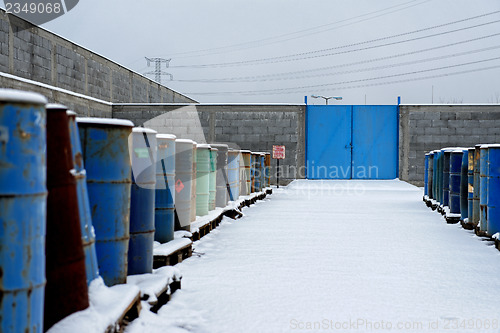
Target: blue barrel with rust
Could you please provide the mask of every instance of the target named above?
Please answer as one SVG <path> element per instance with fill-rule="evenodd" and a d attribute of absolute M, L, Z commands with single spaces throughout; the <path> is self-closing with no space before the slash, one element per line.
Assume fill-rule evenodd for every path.
<path fill-rule="evenodd" d="M 83 248 L 85 256 L 85 265 L 88 286 L 92 280 L 96 279 L 99 275 L 97 257 L 95 245 L 95 231 L 93 227 L 88 196 L 86 177 L 86 173 L 83 162 L 81 146 L 78 126 L 76 122 L 76 113 L 72 111 L 67 111 L 68 118 L 74 167 L 74 175 L 76 180 L 78 205 Z"/>
<path fill-rule="evenodd" d="M 428 190 L 428 197 L 430 201 L 434 198 L 433 195 L 433 179 L 434 159 L 434 151 L 433 153 L 432 151 L 428 153 L 428 163 L 427 176 L 428 182 L 427 186 Z"/>
<path fill-rule="evenodd" d="M 46 113 L 45 109 L 46 99 L 41 95 L 0 88 L 0 269 L 0 331 L 12 333 L 19 332 L 43 332 L 44 287 L 46 282 L 45 271 L 45 231 L 47 191 L 46 186 Z"/>
<path fill-rule="evenodd" d="M 447 223 L 455 223 L 459 221 L 461 216 L 461 212 L 460 208 L 461 200 L 460 196 L 461 192 L 461 177 L 463 153 L 463 149 L 457 149 L 449 152 L 449 194 L 449 212 L 446 216 Z"/>
<path fill-rule="evenodd" d="M 184 139 L 176 139 L 175 144 L 176 153 L 175 160 L 175 201 L 176 223 L 176 230 L 185 230 L 190 231 L 191 221 L 192 189 L 192 184 L 194 176 L 193 173 L 193 146 L 194 142 L 192 140 Z"/>
<path fill-rule="evenodd" d="M 486 232 L 487 230 L 488 219 L 487 212 L 487 206 L 488 192 L 487 194 L 488 186 L 488 175 L 489 161 L 488 157 L 489 149 L 488 145 L 481 145 L 480 150 L 480 180 L 479 187 L 480 185 L 479 202 L 479 225 L 481 231 Z"/>
<path fill-rule="evenodd" d="M 254 152 L 251 152 L 250 155 L 250 168 L 251 186 L 251 193 L 252 193 L 256 192 L 255 187 L 255 164 L 256 156 Z"/>
<path fill-rule="evenodd" d="M 428 197 L 428 192 L 429 194 L 428 187 L 428 181 L 429 161 L 429 154 L 427 153 L 425 154 L 424 167 L 424 193 L 423 200 L 425 201 Z"/>
<path fill-rule="evenodd" d="M 265 153 L 261 153 L 260 156 L 260 161 L 261 179 L 260 178 L 261 185 L 261 189 L 265 189 L 263 188 L 267 187 L 266 174 L 265 155 Z"/>
<path fill-rule="evenodd" d="M 234 150 L 232 149 L 228 151 L 228 173 L 229 193 L 229 197 L 231 201 L 236 201 L 239 196 L 240 171 L 240 167 L 239 150 Z"/>
<path fill-rule="evenodd" d="M 196 150 L 196 183 L 196 216 L 204 216 L 208 214 L 209 210 L 210 184 L 211 160 L 210 161 L 211 151 L 211 146 L 207 144 L 198 144 Z"/>
<path fill-rule="evenodd" d="M 492 236 L 499 232 L 500 232 L 500 145 L 496 144 L 494 145 L 490 145 L 488 150 L 489 152 L 488 157 L 489 161 L 488 168 L 488 179 L 489 177 L 487 196 L 487 216 L 488 220 L 487 229 L 487 234 Z"/>
<path fill-rule="evenodd" d="M 472 219 L 471 223 L 475 226 L 479 225 L 480 215 L 480 145 L 476 145 L 474 149 L 473 179 L 474 183 L 473 190 L 473 210 Z"/>
<path fill-rule="evenodd" d="M 106 285 L 110 286 L 122 283 L 126 283 L 130 221 L 131 175 L 131 164 L 129 155 L 128 140 L 134 126 L 131 121 L 118 119 L 92 118 L 77 118 L 80 134 L 83 156 L 87 174 L 87 185 L 93 225 L 96 232 L 96 249 L 100 274 Z"/>
<path fill-rule="evenodd" d="M 229 183 L 227 171 L 228 163 L 228 145 L 224 144 L 211 144 L 212 147 L 218 149 L 217 156 L 217 164 L 216 187 L 216 206 L 223 208 L 227 206 L 229 199 Z"/>
<path fill-rule="evenodd" d="M 443 152 L 443 189 L 442 204 L 443 208 L 445 207 L 449 207 L 450 191 L 450 164 L 451 150 L 447 148 L 442 150 Z"/>
<path fill-rule="evenodd" d="M 165 243 L 174 239 L 175 211 L 175 144 L 176 136 L 168 134 L 156 134 L 157 144 L 157 154 L 156 177 L 155 206 L 155 240 L 161 243 Z"/>
<path fill-rule="evenodd" d="M 468 182 L 468 224 L 472 224 L 473 218 L 473 203 L 474 181 L 474 162 L 475 148 L 469 148 L 468 151 L 468 170 L 467 174 Z"/>
<path fill-rule="evenodd" d="M 156 171 L 157 150 L 156 131 L 147 128 L 135 127 L 129 139 L 129 152 L 131 160 L 132 170 L 131 200 L 130 207 L 130 235 L 128 255 L 128 275 L 151 273 L 153 266 L 153 248 L 155 229 L 155 225 L 154 221 L 155 211 Z"/>
<path fill-rule="evenodd" d="M 460 204 L 461 220 L 464 221 L 468 218 L 468 149 L 463 149 L 462 152 L 461 173 L 460 190 Z"/>

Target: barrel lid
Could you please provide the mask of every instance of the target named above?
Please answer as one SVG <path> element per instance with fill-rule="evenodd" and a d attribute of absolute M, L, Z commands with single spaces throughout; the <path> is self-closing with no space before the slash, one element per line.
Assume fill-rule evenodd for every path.
<path fill-rule="evenodd" d="M 240 150 L 240 153 L 246 153 L 247 154 L 252 152 L 249 150 Z"/>
<path fill-rule="evenodd" d="M 211 144 L 211 146 L 219 149 L 227 151 L 229 148 L 227 144 Z"/>
<path fill-rule="evenodd" d="M 175 140 L 177 137 L 175 135 L 171 134 L 158 134 L 156 135 L 157 139 L 164 139 Z"/>
<path fill-rule="evenodd" d="M 488 147 L 489 148 L 500 148 L 500 144 L 491 144 L 487 145 Z"/>
<path fill-rule="evenodd" d="M 214 147 L 211 147 L 211 150 L 214 151 L 218 151 L 218 149 Z"/>
<path fill-rule="evenodd" d="M 495 146 L 495 144 L 482 144 L 481 143 L 480 148 L 485 149 L 489 148 L 493 146 Z"/>
<path fill-rule="evenodd" d="M 149 128 L 139 127 L 134 127 L 132 131 L 134 132 L 132 133 L 143 133 L 156 134 L 158 133 L 154 130 Z"/>
<path fill-rule="evenodd" d="M 77 119 L 76 119 L 78 123 L 90 124 L 99 125 L 110 125 L 119 126 L 134 127 L 134 123 L 132 121 L 123 119 L 108 118 L 86 117 L 77 117 Z"/>
<path fill-rule="evenodd" d="M 189 139 L 176 139 L 176 143 L 187 143 L 194 144 L 194 141 Z"/>
<path fill-rule="evenodd" d="M 69 108 L 64 105 L 56 103 L 48 103 L 50 104 L 46 104 L 46 109 L 47 111 L 51 110 L 58 111 L 64 110 L 65 111 Z"/>
<path fill-rule="evenodd" d="M 32 92 L 28 92 L 12 89 L 0 89 L 0 102 L 24 103 L 29 103 L 45 105 L 48 101 L 43 95 L 36 93 Z"/>
<path fill-rule="evenodd" d="M 76 117 L 77 115 L 77 113 L 71 110 L 67 110 L 66 113 L 68 116 Z"/>
<path fill-rule="evenodd" d="M 241 150 L 231 148 L 228 150 L 229 152 L 238 153 L 239 155 L 240 151 Z"/>
<path fill-rule="evenodd" d="M 211 146 L 208 144 L 197 144 L 197 148 L 200 149 L 211 149 Z"/>

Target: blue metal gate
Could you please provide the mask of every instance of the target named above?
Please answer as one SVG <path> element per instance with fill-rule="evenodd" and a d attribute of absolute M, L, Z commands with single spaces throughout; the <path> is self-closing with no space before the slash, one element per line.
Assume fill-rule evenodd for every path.
<path fill-rule="evenodd" d="M 398 106 L 366 106 L 307 106 L 306 165 L 308 179 L 393 179 L 397 177 L 398 159 Z"/>

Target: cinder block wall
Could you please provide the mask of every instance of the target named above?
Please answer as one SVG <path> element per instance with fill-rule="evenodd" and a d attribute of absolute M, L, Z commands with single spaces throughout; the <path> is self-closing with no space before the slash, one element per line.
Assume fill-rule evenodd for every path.
<path fill-rule="evenodd" d="M 280 184 L 287 184 L 290 180 L 301 177 L 293 171 L 304 165 L 305 121 L 305 105 L 298 105 L 278 104 L 274 105 L 210 104 L 186 104 L 182 105 L 162 104 L 151 105 L 139 104 L 114 104 L 113 109 L 113 118 L 120 118 L 132 120 L 136 125 L 144 125 L 162 132 L 172 133 L 181 138 L 195 139 L 199 144 L 204 138 L 206 143 L 226 143 L 233 147 L 250 150 L 256 152 L 264 151 L 271 152 L 273 145 L 286 145 L 286 159 L 279 163 L 282 171 Z M 272 174 L 275 181 L 276 167 L 276 161 L 272 160 Z M 165 131 L 165 124 L 170 127 Z"/>
<path fill-rule="evenodd" d="M 83 47 L 12 15 L 6 15 L 5 11 L 0 8 L 0 72 L 7 73 L 18 77 L 35 81 L 107 102 L 116 103 L 195 103 L 196 101 L 157 83 L 110 60 Z M 24 82 L 7 77 L 2 78 L 2 87 L 15 86 L 27 90 L 34 86 Z M 74 110 L 81 113 L 105 116 L 109 116 L 109 112 L 101 115 L 96 111 Z M 50 94 L 47 96 L 51 102 L 63 102 L 52 98 L 64 94 L 60 92 L 55 95 Z"/>
<path fill-rule="evenodd" d="M 400 105 L 400 179 L 410 182 L 416 185 L 423 186 L 425 152 L 446 147 L 470 147 L 482 143 L 500 143 L 500 105 L 496 104 L 484 105 Z"/>

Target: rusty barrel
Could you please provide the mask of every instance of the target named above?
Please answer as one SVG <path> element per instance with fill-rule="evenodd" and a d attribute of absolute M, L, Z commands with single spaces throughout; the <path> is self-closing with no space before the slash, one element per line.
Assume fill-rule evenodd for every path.
<path fill-rule="evenodd" d="M 271 185 L 270 181 L 271 177 L 271 154 L 268 152 L 266 152 L 265 155 L 265 176 L 266 182 L 265 180 L 266 187 L 270 187 Z"/>
<path fill-rule="evenodd" d="M 72 111 L 67 111 L 68 118 L 74 168 L 75 172 L 74 173 L 76 181 L 79 214 L 83 248 L 85 256 L 85 264 L 87 280 L 87 286 L 93 280 L 99 276 L 96 250 L 95 245 L 95 231 L 93 227 L 88 196 L 86 180 L 86 172 L 84 167 L 81 146 L 78 126 L 76 122 L 76 113 Z"/>
<path fill-rule="evenodd" d="M 191 219 L 192 189 L 192 182 L 194 177 L 193 172 L 193 141 L 186 139 L 177 139 L 175 142 L 175 199 L 176 229 L 181 229 L 190 231 Z"/>
<path fill-rule="evenodd" d="M 12 333 L 19 332 L 43 332 L 43 317 L 45 274 L 45 230 L 47 193 L 46 186 L 46 113 L 45 109 L 46 99 L 41 95 L 6 89 L 0 89 L 0 277 L 0 332 Z"/>
<path fill-rule="evenodd" d="M 479 222 L 480 230 L 486 232 L 487 230 L 488 219 L 487 212 L 488 186 L 488 180 L 489 156 L 488 158 L 489 150 L 489 145 L 480 145 L 480 178 L 479 185 L 480 189 L 479 198 Z"/>
<path fill-rule="evenodd" d="M 253 152 L 251 152 L 250 157 L 250 162 L 251 180 L 251 193 L 252 193 L 256 192 L 255 181 L 256 162 L 256 154 Z"/>
<path fill-rule="evenodd" d="M 210 174 L 211 170 L 210 163 L 211 146 L 207 144 L 198 144 L 196 150 L 196 216 L 203 216 L 207 215 L 209 211 L 210 181 Z"/>
<path fill-rule="evenodd" d="M 132 169 L 131 201 L 130 204 L 130 236 L 128 254 L 128 275 L 151 273 L 153 265 L 153 248 L 155 229 L 154 219 L 155 209 L 156 171 L 157 150 L 156 131 L 146 128 L 134 127 L 128 143 Z"/>
<path fill-rule="evenodd" d="M 216 191 L 216 207 L 221 207 L 223 208 L 227 206 L 229 200 L 228 187 L 228 176 L 227 172 L 228 154 L 228 145 L 224 144 L 211 144 L 211 146 L 218 149 L 217 156 L 217 160 Z"/>
<path fill-rule="evenodd" d="M 241 150 L 242 159 L 244 166 L 245 171 L 244 180 L 245 182 L 243 187 L 242 187 L 244 195 L 250 195 L 251 193 L 251 151 L 247 150 Z"/>
<path fill-rule="evenodd" d="M 48 192 L 47 205 L 46 246 L 45 250 L 46 258 L 46 272 L 47 282 L 45 292 L 44 317 L 44 329 L 47 330 L 56 323 L 71 314 L 89 307 L 87 282 L 85 266 L 85 257 L 83 249 L 76 181 L 75 177 L 76 171 L 73 162 L 67 108 L 61 105 L 50 104 L 46 106 L 47 112 L 47 186 Z"/>
<path fill-rule="evenodd" d="M 175 214 L 174 215 L 175 202 L 175 135 L 165 134 L 157 134 L 157 148 L 156 182 L 155 203 L 155 240 L 161 243 L 165 243 L 174 239 L 174 232 Z"/>
<path fill-rule="evenodd" d="M 131 173 L 131 165 L 129 156 L 128 139 L 134 125 L 131 121 L 118 119 L 90 118 L 77 118 L 80 134 L 83 156 L 87 174 L 87 185 L 93 225 L 96 233 L 96 249 L 100 274 L 106 285 L 110 286 L 126 282 L 130 223 Z"/>
<path fill-rule="evenodd" d="M 468 188 L 468 194 L 467 198 L 468 204 L 468 222 L 471 223 L 473 219 L 473 203 L 474 181 L 474 160 L 475 148 L 469 148 L 468 151 L 468 168 L 467 172 Z"/>
<path fill-rule="evenodd" d="M 474 149 L 473 173 L 473 180 L 474 184 L 473 189 L 473 204 L 472 221 L 469 221 L 475 226 L 479 225 L 480 213 L 480 145 L 476 145 Z"/>
<path fill-rule="evenodd" d="M 499 232 L 500 232 L 500 145 L 496 144 L 494 145 L 490 145 L 488 151 L 489 151 L 488 158 L 489 162 L 488 167 L 488 179 L 489 177 L 487 195 L 487 214 L 488 220 L 487 229 L 487 233 L 492 236 Z"/>
<path fill-rule="evenodd" d="M 210 152 L 210 165 L 209 188 L 209 210 L 214 210 L 216 207 L 216 192 L 217 190 L 216 186 L 217 172 L 217 157 L 218 149 L 214 147 L 211 147 Z"/>
<path fill-rule="evenodd" d="M 239 180 L 240 172 L 239 150 L 231 149 L 228 152 L 228 173 L 229 193 L 229 197 L 231 201 L 235 201 L 238 199 L 240 190 L 239 189 L 240 178 Z"/>
<path fill-rule="evenodd" d="M 193 141 L 192 150 L 192 162 L 193 160 L 192 167 L 192 172 L 191 193 L 191 202 L 190 221 L 193 222 L 196 220 L 196 212 L 197 190 L 197 142 Z"/>
<path fill-rule="evenodd" d="M 462 152 L 461 170 L 460 191 L 460 204 L 461 220 L 463 221 L 468 218 L 468 149 L 463 149 Z"/>
<path fill-rule="evenodd" d="M 240 178 L 239 186 L 240 192 L 240 196 L 245 196 L 248 194 L 246 190 L 246 176 L 245 165 L 243 155 L 243 150 L 240 150 L 239 153 L 240 170 L 239 174 Z"/>

